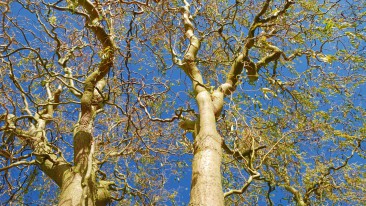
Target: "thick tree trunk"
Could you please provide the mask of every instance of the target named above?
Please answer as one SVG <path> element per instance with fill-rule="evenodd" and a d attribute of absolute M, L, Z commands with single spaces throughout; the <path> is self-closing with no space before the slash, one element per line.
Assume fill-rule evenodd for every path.
<path fill-rule="evenodd" d="M 221 173 L 220 169 L 221 163 L 221 156 L 222 154 L 220 140 L 221 142 L 220 136 L 216 132 L 214 127 L 213 132 L 202 132 L 196 136 L 196 139 L 194 144 L 195 148 L 193 161 L 192 166 L 192 175 L 191 196 L 190 205 L 205 205 L 209 206 L 220 205 L 224 205 L 224 201 L 221 183 Z"/>
<path fill-rule="evenodd" d="M 113 65 L 114 55 L 114 43 L 112 38 L 107 32 L 108 29 L 101 24 L 93 22 L 96 20 L 101 20 L 102 14 L 92 1 L 86 0 L 82 0 L 77 2 L 87 12 L 86 27 L 92 31 L 102 45 L 101 53 L 101 61 L 97 70 L 90 74 L 86 79 L 84 83 L 84 91 L 81 95 L 81 116 L 75 129 L 73 145 L 74 147 L 74 166 L 69 172 L 64 175 L 62 185 L 59 205 L 79 205 L 84 206 L 103 205 L 107 204 L 110 199 L 110 194 L 105 186 L 99 189 L 95 177 L 95 169 L 93 165 L 94 160 L 93 155 L 94 151 L 93 149 L 94 142 L 93 138 L 94 120 L 98 109 L 100 109 L 100 104 L 104 101 L 103 97 L 100 93 L 103 89 L 106 83 L 104 77 Z"/>
<path fill-rule="evenodd" d="M 194 154 L 192 166 L 192 173 L 191 192 L 190 205 L 208 205 L 206 206 L 224 205 L 224 199 L 221 181 L 221 170 L 220 170 L 222 155 L 222 150 L 221 146 L 222 142 L 221 138 L 216 129 L 216 123 L 213 104 L 210 95 L 206 90 L 197 94 L 197 100 L 199 107 L 200 120 L 199 123 L 199 130 L 194 142 Z"/>
<path fill-rule="evenodd" d="M 82 176 L 78 173 L 74 173 L 71 171 L 69 171 L 64 175 L 63 182 L 61 189 L 61 194 L 59 198 L 59 206 L 74 206 L 81 205 L 83 191 L 82 184 Z M 91 203 L 93 202 L 90 199 Z"/>
<path fill-rule="evenodd" d="M 88 167 L 90 167 L 92 163 L 88 158 L 89 155 L 92 155 L 90 147 L 92 139 L 90 132 L 78 131 L 74 137 L 74 166 L 66 172 L 63 175 L 59 205 L 60 206 L 73 206 L 82 205 L 91 206 L 95 205 L 96 199 L 96 191 L 97 185 L 93 178 L 87 175 L 88 171 Z M 95 171 L 89 171 L 92 173 Z"/>

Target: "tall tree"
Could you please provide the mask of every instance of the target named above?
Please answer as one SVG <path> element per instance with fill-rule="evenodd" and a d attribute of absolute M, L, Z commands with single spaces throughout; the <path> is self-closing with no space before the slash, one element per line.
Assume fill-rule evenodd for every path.
<path fill-rule="evenodd" d="M 191 175 L 189 205 L 293 204 L 302 205 L 327 204 L 361 204 L 364 200 L 365 152 L 366 124 L 363 118 L 366 114 L 364 96 L 366 83 L 365 66 L 365 3 L 361 1 L 233 1 L 92 1 L 88 0 L 46 1 L 18 1 L 0 2 L 1 13 L 0 130 L 2 137 L 0 147 L 1 203 L 79 205 L 187 204 L 181 180 Z"/>

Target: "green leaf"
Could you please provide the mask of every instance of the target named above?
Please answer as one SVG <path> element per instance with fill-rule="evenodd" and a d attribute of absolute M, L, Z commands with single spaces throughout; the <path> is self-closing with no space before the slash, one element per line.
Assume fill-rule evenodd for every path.
<path fill-rule="evenodd" d="M 330 64 L 336 60 L 338 59 L 334 56 L 332 55 L 326 55 L 320 54 L 319 56 L 318 54 L 318 58 L 322 61 L 327 63 L 331 63 Z"/>
<path fill-rule="evenodd" d="M 56 24 L 57 20 L 58 19 L 54 16 L 50 16 L 52 17 L 49 17 L 49 23 L 52 24 Z"/>

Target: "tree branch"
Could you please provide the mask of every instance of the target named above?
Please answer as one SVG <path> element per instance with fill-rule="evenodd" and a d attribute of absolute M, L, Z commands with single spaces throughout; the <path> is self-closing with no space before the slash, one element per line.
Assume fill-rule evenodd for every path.
<path fill-rule="evenodd" d="M 253 151 L 252 149 L 247 150 L 242 152 L 238 151 L 234 151 L 228 147 L 224 141 L 223 140 L 222 147 L 225 151 L 228 154 L 232 155 L 236 158 L 240 160 L 240 159 L 244 159 L 242 158 L 250 155 L 251 155 Z M 254 152 L 258 151 L 258 150 L 266 148 L 268 146 L 263 145 L 263 146 L 256 147 L 254 150 Z"/>
<path fill-rule="evenodd" d="M 29 161 L 19 161 L 4 167 L 0 168 L 0 172 L 7 170 L 11 168 L 16 167 L 22 165 L 32 165 L 37 164 L 36 160 L 33 160 Z"/>
<path fill-rule="evenodd" d="M 256 172 L 255 173 L 255 174 L 250 176 L 241 189 L 233 190 L 227 191 L 229 192 L 224 193 L 224 198 L 225 198 L 231 195 L 236 194 L 243 194 L 247 189 L 250 185 L 252 181 L 260 176 L 260 173 Z"/>
<path fill-rule="evenodd" d="M 194 34 L 194 27 L 191 21 L 190 8 L 190 4 L 185 0 L 184 1 L 185 6 L 181 7 L 181 11 L 183 14 L 183 21 L 185 29 L 185 35 L 187 39 L 189 39 L 190 43 L 187 49 L 183 59 L 181 67 L 189 77 L 192 81 L 194 90 L 197 94 L 203 91 L 206 91 L 206 89 L 203 85 L 203 79 L 201 74 L 197 66 L 195 61 L 197 53 L 200 47 L 200 41 Z"/>
<path fill-rule="evenodd" d="M 238 81 L 240 76 L 244 69 L 246 70 L 248 78 L 252 83 L 258 79 L 258 70 L 263 66 L 267 64 L 272 61 L 277 60 L 281 54 L 285 57 L 284 53 L 280 50 L 278 48 L 271 45 L 267 45 L 267 48 L 273 49 L 277 48 L 273 53 L 263 58 L 256 64 L 250 59 L 249 54 L 249 50 L 254 46 L 255 40 L 255 30 L 264 23 L 260 18 L 268 9 L 271 0 L 266 0 L 266 1 L 261 10 L 255 17 L 250 27 L 248 32 L 247 41 L 244 46 L 243 50 L 235 59 L 233 63 L 229 72 L 226 77 L 226 82 L 220 85 L 220 87 L 214 91 L 212 95 L 213 103 L 215 107 L 215 112 L 216 118 L 220 114 L 224 103 L 223 99 L 225 95 L 229 95 L 236 90 L 236 85 Z M 285 13 L 285 12 L 293 2 L 288 0 L 283 9 L 272 17 L 265 20 L 267 22 L 275 20 L 279 16 Z"/>

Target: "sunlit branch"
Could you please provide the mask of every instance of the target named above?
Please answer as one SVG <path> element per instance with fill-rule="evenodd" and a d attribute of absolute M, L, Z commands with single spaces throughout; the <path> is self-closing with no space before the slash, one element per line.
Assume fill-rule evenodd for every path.
<path fill-rule="evenodd" d="M 255 67 L 257 71 L 262 67 L 267 65 L 269 63 L 273 61 L 274 61 L 278 60 L 282 52 L 280 51 L 274 51 L 273 53 L 269 54 L 270 55 L 264 57 L 259 61 L 257 62 Z"/>
<path fill-rule="evenodd" d="M 143 108 L 146 115 L 148 115 L 148 117 L 151 121 L 166 122 L 173 122 L 175 120 L 180 118 L 183 112 L 182 108 L 181 110 L 177 110 L 176 114 L 172 117 L 170 118 L 166 118 L 164 119 L 152 117 L 149 111 L 148 110 L 147 106 L 143 104 L 140 97 L 137 98 L 140 106 L 141 107 Z"/>
<path fill-rule="evenodd" d="M 118 156 L 131 154 L 133 152 L 126 152 L 129 147 L 131 146 L 132 142 L 133 141 L 129 141 L 127 145 L 121 150 L 117 152 L 116 151 L 112 151 L 107 154 L 103 161 L 98 162 L 99 166 L 100 165 L 106 162 L 108 158 L 113 157 L 118 157 Z"/>
<path fill-rule="evenodd" d="M 292 186 L 290 186 L 289 181 L 287 184 L 283 186 L 286 190 L 293 194 L 295 199 L 299 206 L 304 206 L 307 204 L 304 201 L 304 200 L 301 193 L 297 189 Z"/>
<path fill-rule="evenodd" d="M 306 192 L 304 196 L 304 200 L 305 202 L 309 202 L 310 198 L 310 195 L 318 189 L 325 181 L 326 177 L 330 175 L 331 171 L 336 171 L 340 170 L 348 165 L 349 160 L 354 156 L 356 150 L 360 147 L 361 143 L 361 142 L 358 141 L 357 146 L 352 150 L 351 155 L 346 158 L 342 164 L 337 167 L 331 166 L 326 169 L 326 172 L 322 172 L 319 178 L 319 180 L 314 183 L 313 184 L 311 187 L 307 188 Z"/>
<path fill-rule="evenodd" d="M 226 153 L 232 155 L 237 159 L 243 159 L 243 157 L 249 156 L 253 153 L 253 149 L 249 149 L 245 151 L 242 152 L 238 151 L 235 150 L 234 152 L 232 149 L 230 149 L 228 145 L 223 141 L 222 147 Z M 268 146 L 262 145 L 264 146 L 261 146 L 254 148 L 254 152 L 258 151 L 258 150 L 266 148 Z"/>
<path fill-rule="evenodd" d="M 47 124 L 52 118 L 54 111 L 60 102 L 60 95 L 63 89 L 59 86 L 55 91 L 51 91 L 50 83 L 47 80 L 45 86 L 47 97 L 47 102 L 49 103 L 43 105 L 43 109 L 39 110 L 40 105 L 33 102 L 31 98 L 28 97 L 31 95 L 25 92 L 18 80 L 15 76 L 11 62 L 9 62 L 10 70 L 10 74 L 9 76 L 15 86 L 21 94 L 23 100 L 24 106 L 23 110 L 29 115 L 16 118 L 9 119 L 10 123 L 9 127 L 5 128 L 7 132 L 9 132 L 26 143 L 32 148 L 33 152 L 32 154 L 36 156 L 35 163 L 39 165 L 41 170 L 43 171 L 60 186 L 62 182 L 61 178 L 64 173 L 70 166 L 63 158 L 59 158 L 56 154 L 53 154 L 54 151 L 46 139 L 45 128 Z M 16 121 L 23 118 L 32 119 L 36 120 L 36 123 L 31 123 L 27 131 L 22 129 L 16 128 Z M 37 55 L 39 61 L 44 67 L 45 63 L 41 57 L 39 52 L 32 48 L 24 47 L 19 49 L 14 50 L 6 55 L 10 55 L 23 50 L 29 50 Z M 28 98 L 37 108 L 37 113 L 33 115 L 30 110 L 28 102 Z"/>
<path fill-rule="evenodd" d="M 0 58 L 5 58 L 9 57 L 14 54 L 21 51 L 25 50 L 29 50 L 37 54 L 38 57 L 40 58 L 38 51 L 33 48 L 29 47 L 24 47 L 16 49 L 15 49 L 6 53 L 5 55 L 0 55 Z"/>
<path fill-rule="evenodd" d="M 7 170 L 11 168 L 23 165 L 27 165 L 27 166 L 31 165 L 35 165 L 36 164 L 36 160 L 32 160 L 30 161 L 20 161 L 16 162 L 4 167 L 0 168 L 0 172 Z"/>
<path fill-rule="evenodd" d="M 119 2 L 123 4 L 128 4 L 126 5 L 130 4 L 134 4 L 144 6 L 148 6 L 149 4 L 149 0 L 145 1 L 147 2 L 133 1 L 127 1 L 119 0 Z"/>
<path fill-rule="evenodd" d="M 185 35 L 187 39 L 189 39 L 190 44 L 189 45 L 184 56 L 184 60 L 182 61 L 182 65 L 181 67 L 189 77 L 192 81 L 194 90 L 197 94 L 203 91 L 206 91 L 206 89 L 203 85 L 203 79 L 201 73 L 197 67 L 196 62 L 196 56 L 200 47 L 200 40 L 195 36 L 194 31 L 194 27 L 191 21 L 190 6 L 190 4 L 185 0 L 183 1 L 185 5 L 181 7 L 181 11 L 183 15 L 183 20 L 185 31 Z"/>
<path fill-rule="evenodd" d="M 77 10 L 75 8 L 69 7 L 63 7 L 57 6 L 58 3 L 57 2 L 53 4 L 49 4 L 47 3 L 43 0 L 42 1 L 42 3 L 50 7 L 60 11 L 65 11 L 82 16 L 86 18 L 88 18 L 88 14 L 85 13 Z"/>
<path fill-rule="evenodd" d="M 254 46 L 255 40 L 255 30 L 259 27 L 262 22 L 261 18 L 267 10 L 271 1 L 272 0 L 267 0 L 263 6 L 261 10 L 255 17 L 249 29 L 249 32 L 247 37 L 247 41 L 244 46 L 243 50 L 235 59 L 232 65 L 230 70 L 226 76 L 226 81 L 217 89 L 216 89 L 212 95 L 214 106 L 215 104 L 215 113 L 217 117 L 220 114 L 223 106 L 223 99 L 225 95 L 230 95 L 236 90 L 236 86 L 239 78 L 245 68 L 248 77 L 251 82 L 258 80 L 258 70 L 262 67 L 270 62 L 277 60 L 282 55 L 286 57 L 284 53 L 281 50 L 274 46 L 269 44 L 265 46 L 269 49 L 273 50 L 273 53 L 262 58 L 259 62 L 255 63 L 250 59 L 249 54 L 250 49 Z M 265 21 L 267 22 L 275 20 L 279 16 L 283 14 L 288 9 L 292 2 L 288 1 L 287 2 L 283 9 L 278 13 L 271 18 Z"/>
<path fill-rule="evenodd" d="M 286 3 L 282 9 L 271 16 L 263 19 L 260 19 L 259 22 L 264 23 L 268 23 L 266 22 L 272 21 L 276 19 L 280 16 L 283 15 L 290 6 L 295 3 L 293 0 L 286 0 Z M 266 9 L 267 11 L 268 6 L 268 4 Z"/>
<path fill-rule="evenodd" d="M 82 92 L 76 88 L 74 82 L 71 69 L 69 68 L 65 68 L 64 70 L 66 75 L 64 76 L 69 80 L 69 84 L 66 84 L 69 89 L 76 97 L 81 98 L 82 94 Z"/>
<path fill-rule="evenodd" d="M 241 189 L 231 190 L 225 193 L 224 194 L 224 198 L 225 198 L 231 195 L 236 194 L 243 194 L 247 189 L 249 187 L 253 180 L 261 176 L 260 175 L 258 172 L 255 172 L 255 174 L 251 175 L 250 176 L 243 186 L 242 187 Z"/>
<path fill-rule="evenodd" d="M 183 121 L 179 122 L 179 124 L 180 128 L 181 128 L 188 131 L 193 131 L 195 128 L 195 124 L 196 126 L 197 121 L 190 120 L 188 119 L 184 119 Z"/>
<path fill-rule="evenodd" d="M 71 90 L 76 96 L 81 96 L 80 100 L 81 104 L 81 111 L 78 122 L 75 126 L 73 142 L 74 150 L 74 167 L 75 169 L 83 179 L 82 184 L 82 192 L 80 202 L 80 204 L 85 205 L 93 204 L 93 202 L 98 198 L 95 189 L 95 176 L 90 174 L 96 171 L 91 171 L 93 159 L 92 157 L 94 149 L 93 146 L 93 138 L 94 120 L 97 114 L 102 108 L 105 100 L 101 94 L 102 90 L 106 84 L 105 77 L 112 67 L 115 55 L 115 51 L 116 47 L 112 38 L 114 38 L 106 32 L 108 28 L 104 28 L 102 21 L 105 17 L 100 9 L 89 0 L 82 0 L 78 1 L 68 1 L 69 7 L 76 7 L 72 9 L 77 11 L 77 7 L 80 6 L 84 9 L 87 14 L 83 15 L 86 21 L 86 27 L 92 31 L 102 46 L 100 53 L 100 62 L 97 69 L 88 76 L 86 78 L 84 82 L 84 92 L 77 91 L 72 82 L 70 82 Z M 61 202 L 68 202 L 70 197 L 66 195 L 70 192 L 68 187 L 61 195 Z M 71 72 L 66 69 L 65 72 L 67 77 L 69 77 L 69 81 L 72 80 Z M 66 63 L 61 60 L 61 64 Z"/>
<path fill-rule="evenodd" d="M 149 198 L 148 195 L 138 189 L 137 189 L 133 187 L 129 184 L 125 175 L 121 173 L 117 170 L 115 168 L 113 175 L 118 179 L 122 181 L 125 186 L 125 188 L 114 188 L 115 191 L 118 191 L 125 190 L 127 187 L 134 196 L 138 196 L 142 199 L 143 198 Z M 119 198 L 113 198 L 114 200 L 119 201 L 123 199 L 123 197 Z"/>
<path fill-rule="evenodd" d="M 27 112 L 28 115 L 33 116 L 29 108 L 28 100 L 27 100 L 25 95 L 23 94 L 25 93 L 21 93 L 22 98 L 23 100 L 24 106 L 23 110 Z"/>
<path fill-rule="evenodd" d="M 265 14 L 265 13 L 269 7 L 269 5 L 271 1 L 272 0 L 266 0 L 266 1 L 263 6 L 259 13 L 254 17 L 254 22 L 256 22 L 260 21 L 260 17 Z"/>
<path fill-rule="evenodd" d="M 26 99 L 27 96 L 28 98 L 34 105 L 39 105 L 36 102 L 35 103 L 31 97 L 31 94 L 30 94 L 26 92 L 25 91 L 22 86 L 19 82 L 17 78 L 14 73 L 14 70 L 12 62 L 9 62 L 9 67 L 10 73 L 9 71 L 9 76 L 15 86 L 20 92 L 22 96 L 24 95 L 25 96 L 21 98 L 25 98 L 22 100 L 26 102 L 25 103 L 28 104 L 26 101 L 27 101 L 27 97 Z M 39 55 L 38 52 L 35 54 Z M 32 51 L 36 51 L 34 50 L 32 49 Z M 40 59 L 40 56 L 39 57 Z"/>

